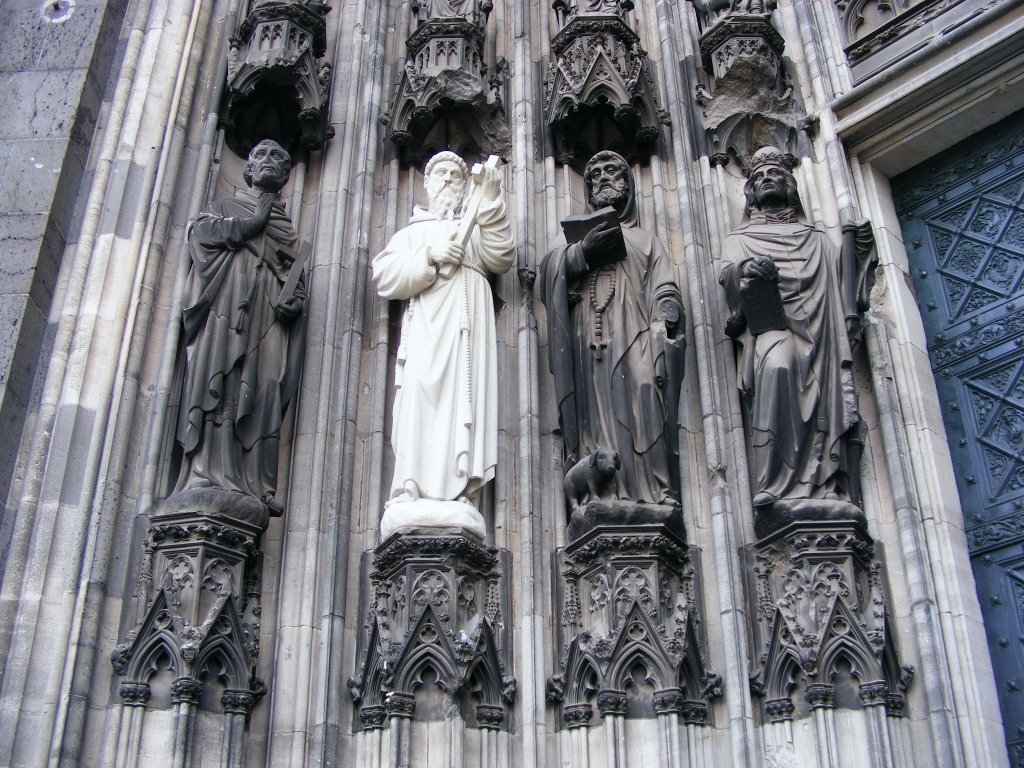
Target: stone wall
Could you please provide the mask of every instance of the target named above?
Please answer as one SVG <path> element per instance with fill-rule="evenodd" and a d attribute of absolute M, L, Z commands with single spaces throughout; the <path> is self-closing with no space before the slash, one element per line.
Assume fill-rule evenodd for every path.
<path fill-rule="evenodd" d="M 684 697 L 682 681 L 638 704 L 629 691 L 555 692 L 571 643 L 564 624 L 566 597 L 594 564 L 566 534 L 557 407 L 547 360 L 547 317 L 535 298 L 537 266 L 565 217 L 583 208 L 583 180 L 545 122 L 545 80 L 568 7 L 514 0 L 486 5 L 482 57 L 496 78 L 456 110 L 447 102 L 407 124 L 388 112 L 398 94 L 412 99 L 406 42 L 420 23 L 403 2 L 345 2 L 325 15 L 327 113 L 326 144 L 297 142 L 286 200 L 300 237 L 311 242 L 307 339 L 300 386 L 283 426 L 279 486 L 286 511 L 245 551 L 249 609 L 225 634 L 245 635 L 255 668 L 251 689 L 225 689 L 227 674 L 189 677 L 158 653 L 151 668 L 125 666 L 125 646 L 157 623 L 156 601 L 180 588 L 164 580 L 171 545 L 213 551 L 209 527 L 161 533 L 148 517 L 171 490 L 180 460 L 173 441 L 181 376 L 180 315 L 188 263 L 185 230 L 204 204 L 243 187 L 241 162 L 224 138 L 235 131 L 226 80 L 233 32 L 249 11 L 235 0 L 145 0 L 128 4 L 119 39 L 94 49 L 117 54 L 88 156 L 64 203 L 56 190 L 33 205 L 36 238 L 48 227 L 69 243 L 47 251 L 61 270 L 51 336 L 4 521 L 8 535 L 0 607 L 0 765 L 310 765 L 618 768 L 645 763 L 674 766 L 1007 766 L 1002 728 L 946 441 L 887 178 L 1021 106 L 1021 55 L 1007 53 L 1024 28 L 1019 2 L 987 3 L 946 47 L 939 29 L 908 66 L 858 74 L 847 64 L 841 18 L 829 4 L 801 1 L 719 4 L 716 12 L 659 0 L 617 6 L 643 47 L 650 75 L 632 114 L 593 101 L 594 115 L 648 131 L 631 145 L 642 225 L 665 242 L 686 308 L 687 352 L 679 418 L 681 502 L 687 550 L 626 552 L 686 598 L 685 641 L 705 667 L 679 679 L 703 681 L 705 689 Z M 799 158 L 795 171 L 806 211 L 838 244 L 845 222 L 869 218 L 881 258 L 854 375 L 868 431 L 862 471 L 865 521 L 833 539 L 791 543 L 807 562 L 832 559 L 886 617 L 865 620 L 889 675 L 885 692 L 841 663 L 833 680 L 793 671 L 789 708 L 751 683 L 769 652 L 758 584 L 777 591 L 781 580 L 750 565 L 759 555 L 783 558 L 786 545 L 755 533 L 747 440 L 720 276 L 722 245 L 744 210 L 740 161 L 768 139 Z M 447 546 L 471 563 L 489 626 L 485 691 L 433 683 L 371 701 L 365 688 L 396 670 L 379 658 L 378 601 L 404 567 L 378 538 L 380 517 L 394 458 L 388 435 L 401 310 L 374 295 L 367 265 L 423 198 L 417 154 L 395 140 L 396 125 L 423 145 L 453 136 L 467 153 L 497 151 L 518 246 L 515 267 L 495 282 L 500 389 L 498 470 L 481 503 L 488 537 L 469 554 L 459 543 L 417 541 L 407 568 L 467 575 Z M 734 4 L 760 21 L 729 33 L 762 35 L 751 64 L 706 41 Z M 402 627 L 443 634 L 444 618 L 426 612 L 402 614 Z M 759 72 L 766 90 L 745 94 L 736 61 Z M 12 62 L 12 83 L 43 76 Z M 82 212 L 68 232 L 59 226 L 76 200 Z M 451 114 L 489 130 L 463 131 Z M 77 136 L 57 119 L 47 130 Z M 649 630 L 635 614 L 623 624 Z"/>

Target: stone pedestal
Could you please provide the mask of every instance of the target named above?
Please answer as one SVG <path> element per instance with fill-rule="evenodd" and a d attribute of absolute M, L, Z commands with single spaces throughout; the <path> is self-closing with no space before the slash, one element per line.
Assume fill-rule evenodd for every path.
<path fill-rule="evenodd" d="M 875 545 L 860 522 L 819 520 L 790 523 L 745 550 L 749 584 L 749 613 L 753 618 L 753 647 L 757 668 L 752 680 L 753 692 L 763 700 L 765 720 L 772 723 L 810 716 L 818 709 L 883 707 L 888 716 L 902 716 L 905 691 L 913 676 L 913 668 L 901 665 L 888 619 L 890 611 L 885 591 L 882 563 Z"/>
<path fill-rule="evenodd" d="M 180 727 L 174 743 L 174 764 L 188 760 L 194 747 L 192 738 L 197 710 L 224 714 L 223 733 L 231 764 L 242 764 L 244 722 L 268 689 L 255 674 L 259 645 L 261 555 L 259 545 L 262 527 L 225 515 L 180 509 L 152 517 L 137 589 L 144 606 L 137 624 L 110 656 L 116 673 L 123 678 L 119 692 L 125 707 L 136 708 L 130 718 L 142 717 L 142 708 L 173 709 Z"/>
<path fill-rule="evenodd" d="M 669 713 L 679 714 L 687 724 L 709 724 L 709 701 L 721 693 L 720 677 L 706 668 L 698 632 L 699 617 L 696 551 L 689 549 L 673 526 L 661 523 L 629 525 L 596 525 L 555 555 L 561 672 L 548 681 L 548 700 L 561 704 L 563 726 L 572 729 L 599 724 L 599 717 L 619 729 L 622 718 L 650 718 Z"/>
<path fill-rule="evenodd" d="M 349 680 L 349 688 L 360 712 L 358 720 L 363 729 L 383 728 L 389 719 L 439 721 L 457 709 L 467 726 L 483 729 L 508 729 L 507 709 L 514 702 L 516 683 L 509 670 L 507 557 L 472 536 L 443 530 L 436 532 L 409 532 L 392 534 L 373 553 L 369 578 L 372 603 L 367 610 L 362 661 L 358 674 Z M 409 728 L 397 728 L 391 740 L 409 738 Z"/>

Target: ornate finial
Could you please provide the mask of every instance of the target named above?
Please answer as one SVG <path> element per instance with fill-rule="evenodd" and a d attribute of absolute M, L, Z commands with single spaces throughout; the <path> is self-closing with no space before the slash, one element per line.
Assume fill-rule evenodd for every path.
<path fill-rule="evenodd" d="M 753 154 L 748 162 L 744 164 L 743 175 L 748 178 L 755 170 L 765 165 L 776 165 L 791 171 L 799 165 L 799 160 L 791 154 L 782 152 L 774 147 L 762 147 Z"/>

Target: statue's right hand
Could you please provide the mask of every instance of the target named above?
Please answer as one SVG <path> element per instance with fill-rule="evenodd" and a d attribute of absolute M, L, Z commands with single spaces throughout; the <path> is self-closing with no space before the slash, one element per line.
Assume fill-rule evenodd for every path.
<path fill-rule="evenodd" d="M 779 278 L 779 271 L 777 266 L 771 258 L 766 256 L 756 256 L 743 263 L 741 272 L 741 276 L 745 278 L 752 278 L 761 279 L 770 282 L 778 282 Z"/>
<path fill-rule="evenodd" d="M 461 244 L 450 241 L 446 241 L 439 244 L 432 244 L 427 246 L 427 256 L 430 263 L 439 267 L 444 264 L 453 264 L 457 265 L 461 264 L 464 256 L 464 250 Z"/>
<path fill-rule="evenodd" d="M 595 227 L 586 234 L 580 244 L 584 258 L 591 268 L 602 266 L 620 259 L 624 255 L 622 230 L 619 224 L 605 221 Z"/>
<path fill-rule="evenodd" d="M 260 194 L 255 213 L 255 219 L 263 225 L 266 225 L 269 221 L 273 206 L 279 196 L 275 193 L 265 191 Z"/>

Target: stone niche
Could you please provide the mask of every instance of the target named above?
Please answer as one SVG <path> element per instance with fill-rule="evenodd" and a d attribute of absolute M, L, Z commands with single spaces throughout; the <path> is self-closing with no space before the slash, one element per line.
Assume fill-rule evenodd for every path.
<path fill-rule="evenodd" d="M 319 150 L 334 133 L 328 124 L 328 104 L 332 71 L 332 65 L 322 62 L 327 46 L 325 16 L 332 8 L 323 2 L 283 2 L 279 0 L 253 0 L 249 12 L 231 38 L 228 59 L 228 78 L 223 123 L 226 142 L 235 154 L 244 158 L 258 141 L 271 138 L 286 148 L 302 147 L 308 150 Z"/>

